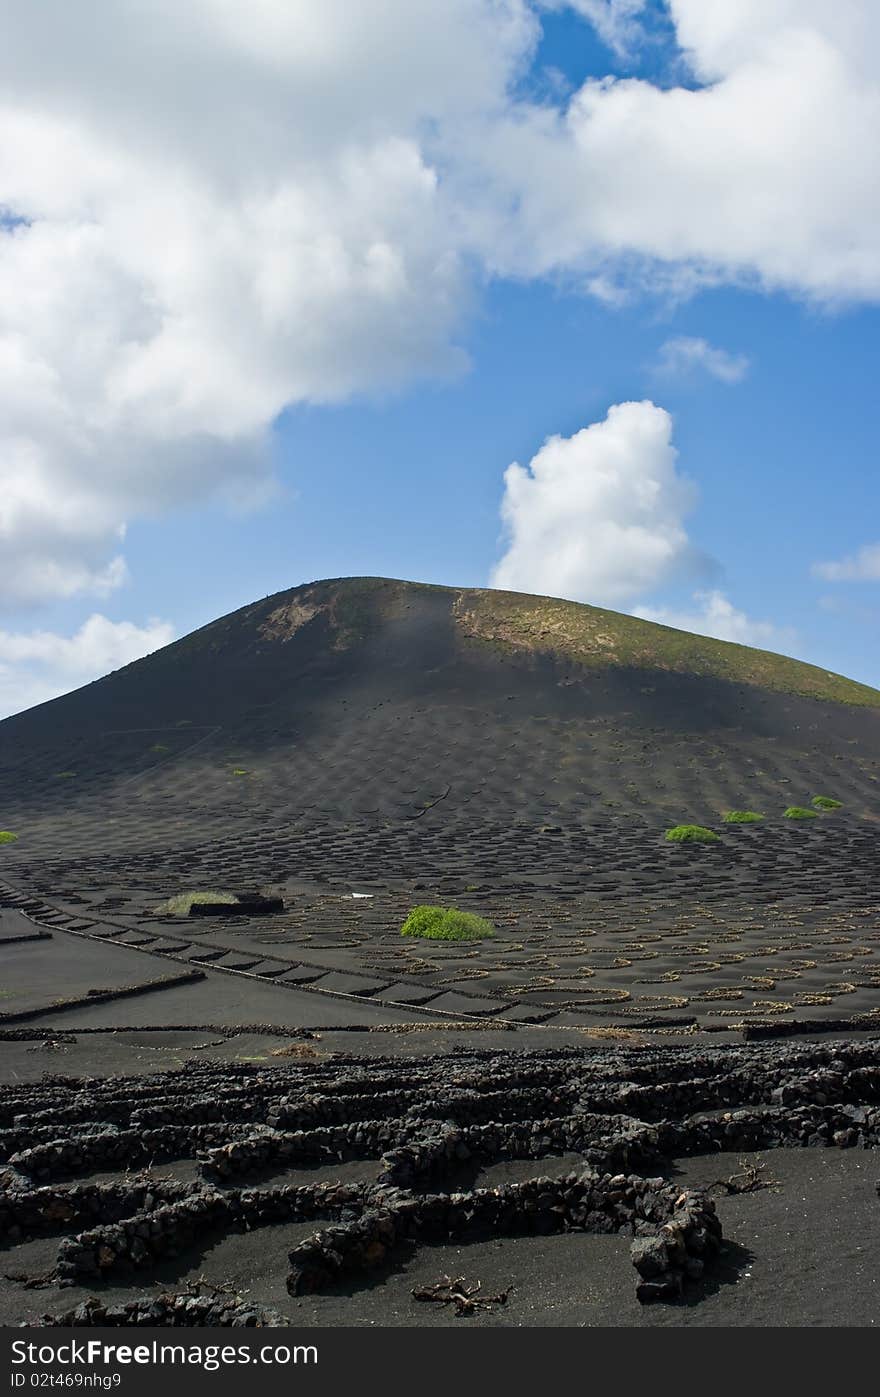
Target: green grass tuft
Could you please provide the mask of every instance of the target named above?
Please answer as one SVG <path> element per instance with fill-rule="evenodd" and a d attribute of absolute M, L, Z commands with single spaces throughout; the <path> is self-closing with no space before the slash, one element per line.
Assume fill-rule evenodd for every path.
<path fill-rule="evenodd" d="M 813 819 L 818 818 L 818 814 L 816 810 L 799 806 L 793 805 L 787 808 L 783 813 L 784 817 L 788 819 L 799 820 Z"/>
<path fill-rule="evenodd" d="M 815 795 L 811 801 L 811 805 L 819 810 L 828 811 L 842 808 L 843 802 L 827 796 Z"/>
<path fill-rule="evenodd" d="M 208 891 L 196 891 L 176 895 L 154 909 L 155 913 L 161 915 L 188 916 L 192 904 L 203 905 L 213 904 L 234 905 L 238 902 L 237 895 L 228 892 Z"/>
<path fill-rule="evenodd" d="M 18 835 L 13 832 L 2 830 L 0 833 L 0 844 L 6 844 L 14 842 L 18 839 Z"/>
<path fill-rule="evenodd" d="M 401 929 L 401 935 L 448 941 L 465 941 L 492 937 L 495 933 L 494 927 L 488 920 L 473 913 L 437 906 L 421 905 L 411 909 Z"/>
<path fill-rule="evenodd" d="M 241 776 L 249 774 L 248 770 L 244 768 L 238 767 L 232 768 L 232 774 L 236 776 Z"/>
<path fill-rule="evenodd" d="M 683 824 L 671 828 L 666 831 L 665 837 L 668 841 L 679 842 L 719 842 L 720 836 L 712 830 L 702 826 L 691 824 Z"/>
<path fill-rule="evenodd" d="M 723 818 L 726 823 L 750 823 L 762 821 L 764 818 L 763 814 L 749 810 L 733 810 L 726 812 Z"/>

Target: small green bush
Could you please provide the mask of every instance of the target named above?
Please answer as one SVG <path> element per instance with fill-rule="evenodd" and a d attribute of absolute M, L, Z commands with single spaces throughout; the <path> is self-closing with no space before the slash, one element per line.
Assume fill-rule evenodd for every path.
<path fill-rule="evenodd" d="M 0 831 L 0 844 L 8 844 L 16 841 L 18 837 L 14 832 L 2 830 L 4 831 Z"/>
<path fill-rule="evenodd" d="M 727 812 L 723 817 L 725 822 L 730 823 L 747 823 L 758 822 L 764 819 L 764 816 L 760 813 L 749 810 L 733 810 Z"/>
<path fill-rule="evenodd" d="M 667 840 L 675 842 L 719 842 L 720 836 L 708 828 L 693 824 L 687 825 L 683 824 L 668 829 L 665 836 Z"/>
<path fill-rule="evenodd" d="M 842 808 L 843 802 L 830 797 L 817 795 L 811 799 L 811 805 L 817 809 L 827 811 Z"/>
<path fill-rule="evenodd" d="M 239 901 L 234 893 L 211 891 L 195 891 L 176 895 L 154 909 L 155 913 L 162 915 L 188 916 L 192 904 L 203 905 L 212 904 L 233 905 Z"/>
<path fill-rule="evenodd" d="M 474 940 L 494 936 L 494 928 L 488 920 L 473 913 L 438 906 L 420 905 L 410 911 L 401 929 L 401 935 L 451 941 Z"/>
<path fill-rule="evenodd" d="M 784 817 L 788 819 L 801 820 L 818 818 L 817 810 L 793 805 L 788 807 L 783 813 Z"/>

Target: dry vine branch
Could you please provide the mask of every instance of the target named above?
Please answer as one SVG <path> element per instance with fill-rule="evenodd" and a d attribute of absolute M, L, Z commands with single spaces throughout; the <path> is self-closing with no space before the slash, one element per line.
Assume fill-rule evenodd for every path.
<path fill-rule="evenodd" d="M 454 1304 L 456 1316 L 471 1315 L 494 1304 L 505 1305 L 514 1287 L 510 1286 L 505 1290 L 494 1296 L 481 1296 L 481 1281 L 469 1286 L 461 1276 L 453 1279 L 446 1275 L 432 1285 L 413 1289 L 412 1294 L 415 1299 L 421 1301 L 433 1301 L 445 1304 Z"/>

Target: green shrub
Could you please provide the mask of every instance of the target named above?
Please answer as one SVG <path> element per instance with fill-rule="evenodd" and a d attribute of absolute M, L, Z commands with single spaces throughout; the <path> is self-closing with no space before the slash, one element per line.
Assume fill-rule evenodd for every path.
<path fill-rule="evenodd" d="M 188 916 L 192 904 L 203 905 L 213 904 L 234 905 L 239 901 L 234 893 L 211 891 L 196 891 L 176 895 L 154 909 L 155 913 L 162 915 Z"/>
<path fill-rule="evenodd" d="M 723 817 L 725 822 L 730 823 L 747 823 L 758 822 L 764 819 L 763 814 L 749 810 L 733 810 L 727 812 Z"/>
<path fill-rule="evenodd" d="M 16 841 L 18 837 L 14 832 L 2 830 L 4 831 L 0 831 L 0 844 L 8 844 Z"/>
<path fill-rule="evenodd" d="M 811 799 L 811 805 L 819 810 L 828 811 L 842 808 L 843 802 L 830 797 L 817 795 Z"/>
<path fill-rule="evenodd" d="M 793 805 L 788 807 L 783 813 L 784 817 L 788 819 L 801 820 L 818 818 L 817 810 Z"/>
<path fill-rule="evenodd" d="M 675 842 L 719 842 L 720 836 L 708 828 L 692 824 L 683 824 L 668 829 L 665 836 L 667 840 Z"/>
<path fill-rule="evenodd" d="M 412 908 L 401 929 L 401 935 L 452 941 L 474 940 L 494 936 L 494 928 L 488 920 L 473 913 L 439 906 L 422 905 Z"/>

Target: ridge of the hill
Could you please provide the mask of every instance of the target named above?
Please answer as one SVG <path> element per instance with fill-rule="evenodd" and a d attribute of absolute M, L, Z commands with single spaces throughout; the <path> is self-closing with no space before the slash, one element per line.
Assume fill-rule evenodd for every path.
<path fill-rule="evenodd" d="M 334 651 L 344 651 L 370 641 L 389 621 L 401 621 L 416 600 L 447 599 L 458 636 L 510 654 L 553 657 L 593 671 L 605 668 L 664 671 L 743 684 L 826 701 L 880 708 L 880 690 L 806 662 L 766 650 L 708 637 L 588 604 L 529 594 L 489 589 L 451 587 L 377 577 L 325 579 L 283 591 L 221 617 L 158 652 L 170 658 L 207 646 L 215 650 L 231 645 L 250 629 L 253 650 L 272 642 L 287 643 L 314 627 Z"/>
<path fill-rule="evenodd" d="M 471 825 L 556 822 L 571 826 L 623 817 L 645 823 L 719 820 L 727 809 L 757 810 L 771 819 L 819 794 L 843 801 L 849 813 L 876 817 L 880 692 L 789 658 L 684 632 L 582 604 L 504 592 L 432 586 L 378 577 L 312 582 L 251 604 L 90 685 L 0 723 L 0 780 L 4 794 L 3 827 L 56 840 L 59 819 L 70 838 L 101 847 L 123 834 L 154 846 L 170 837 L 183 842 L 295 822 L 464 821 Z"/>

